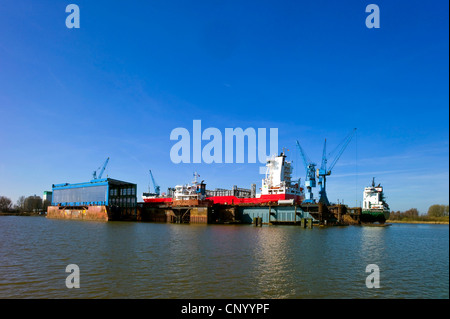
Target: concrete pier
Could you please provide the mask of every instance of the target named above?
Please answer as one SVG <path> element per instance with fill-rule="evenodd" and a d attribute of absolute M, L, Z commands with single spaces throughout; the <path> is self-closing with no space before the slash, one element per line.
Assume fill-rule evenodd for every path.
<path fill-rule="evenodd" d="M 108 215 L 108 210 L 106 206 L 91 206 L 75 208 L 74 207 L 68 208 L 56 206 L 49 206 L 47 210 L 47 218 L 54 219 L 65 219 L 86 220 L 90 220 L 107 221 L 112 219 L 111 213 Z"/>
<path fill-rule="evenodd" d="M 171 223 L 224 224 L 247 224 L 266 225 L 298 225 L 304 228 L 312 228 L 313 224 L 326 225 L 341 225 L 360 224 L 360 208 L 349 208 L 343 204 L 326 206 L 322 204 L 291 205 L 272 203 L 268 205 L 230 205 L 212 204 L 207 201 L 179 201 L 175 204 L 156 203 L 138 203 L 136 208 L 130 208 L 94 205 L 78 207 L 49 206 L 47 213 L 48 218 L 109 221 L 118 220 L 126 220 Z"/>

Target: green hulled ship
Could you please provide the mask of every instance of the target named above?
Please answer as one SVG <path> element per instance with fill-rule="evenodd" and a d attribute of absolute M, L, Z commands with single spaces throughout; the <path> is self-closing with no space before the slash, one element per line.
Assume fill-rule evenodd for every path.
<path fill-rule="evenodd" d="M 383 187 L 379 184 L 375 187 L 375 178 L 373 178 L 371 186 L 365 187 L 364 192 L 363 205 L 361 219 L 362 222 L 378 222 L 383 223 L 389 218 L 390 214 L 390 210 L 389 206 L 385 201 L 385 197 L 383 191 Z"/>

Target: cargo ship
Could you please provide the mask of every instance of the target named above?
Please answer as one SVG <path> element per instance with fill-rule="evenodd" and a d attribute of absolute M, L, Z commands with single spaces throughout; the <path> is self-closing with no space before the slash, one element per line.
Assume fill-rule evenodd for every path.
<path fill-rule="evenodd" d="M 373 178 L 371 186 L 365 187 L 363 197 L 363 206 L 361 214 L 361 222 L 378 222 L 383 223 L 389 219 L 390 213 L 390 209 L 388 204 L 386 203 L 385 198 L 383 191 L 383 187 L 379 184 L 375 187 L 375 178 Z"/>
<path fill-rule="evenodd" d="M 273 156 L 268 159 L 266 165 L 266 173 L 260 189 L 260 194 L 255 191 L 235 188 L 231 190 L 221 189 L 217 189 L 213 191 L 207 191 L 204 181 L 198 182 L 199 175 L 194 172 L 194 179 L 191 184 L 177 185 L 169 195 L 165 196 L 156 196 L 146 193 L 142 194 L 144 203 L 164 203 L 169 204 L 175 201 L 184 200 L 198 200 L 204 202 L 206 201 L 212 204 L 231 205 L 257 205 L 274 203 L 281 204 L 301 204 L 304 199 L 304 190 L 300 185 L 300 178 L 296 181 L 292 181 L 292 169 L 291 162 L 286 160 L 286 156 L 283 151 L 279 156 Z"/>

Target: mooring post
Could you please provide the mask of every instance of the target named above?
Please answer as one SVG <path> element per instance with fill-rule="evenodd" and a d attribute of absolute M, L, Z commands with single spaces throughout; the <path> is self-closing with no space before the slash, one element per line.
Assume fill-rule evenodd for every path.
<path fill-rule="evenodd" d="M 306 228 L 305 219 L 306 218 L 301 218 L 301 226 L 302 228 Z"/>
<path fill-rule="evenodd" d="M 269 226 L 271 223 L 271 207 L 269 204 L 269 208 L 268 221 Z"/>
<path fill-rule="evenodd" d="M 342 221 L 343 214 L 344 210 L 344 206 L 340 204 L 339 206 L 338 204 L 338 222 L 341 223 Z"/>
<path fill-rule="evenodd" d="M 296 224 L 297 209 L 297 205 L 295 205 L 294 218 L 294 224 Z"/>
<path fill-rule="evenodd" d="M 324 207 L 323 203 L 319 202 L 318 205 L 319 221 L 321 223 L 323 223 L 323 217 Z"/>

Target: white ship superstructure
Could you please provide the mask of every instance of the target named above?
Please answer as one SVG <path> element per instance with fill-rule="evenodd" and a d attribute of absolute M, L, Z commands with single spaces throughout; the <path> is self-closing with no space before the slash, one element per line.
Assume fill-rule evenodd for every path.
<path fill-rule="evenodd" d="M 202 181 L 200 184 L 197 180 L 197 178 L 201 176 L 196 173 L 194 173 L 194 179 L 191 184 L 177 185 L 175 187 L 173 199 L 176 200 L 204 200 L 205 198 L 205 189 L 204 185 L 205 185 Z"/>
<path fill-rule="evenodd" d="M 363 198 L 362 217 L 363 220 L 384 222 L 385 220 L 389 219 L 390 214 L 390 210 L 389 206 L 385 201 L 384 193 L 383 192 L 383 188 L 381 185 L 375 186 L 375 179 L 373 179 L 371 186 L 364 188 Z"/>
<path fill-rule="evenodd" d="M 265 195 L 288 194 L 294 195 L 303 196 L 303 192 L 300 186 L 300 178 L 294 185 L 291 179 L 292 169 L 291 162 L 286 161 L 286 156 L 283 152 L 278 156 L 273 156 L 267 160 L 267 165 L 266 175 L 264 179 L 262 180 L 261 195 Z"/>
<path fill-rule="evenodd" d="M 372 209 L 389 210 L 389 208 L 388 204 L 384 201 L 383 188 L 380 184 L 376 187 L 373 179 L 372 186 L 368 187 L 365 187 L 364 191 L 363 204 L 363 209 Z"/>

